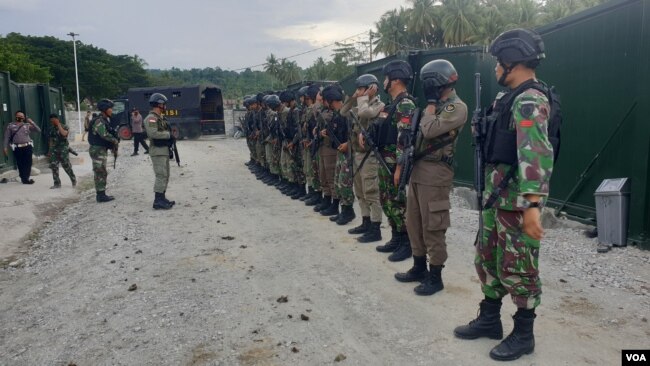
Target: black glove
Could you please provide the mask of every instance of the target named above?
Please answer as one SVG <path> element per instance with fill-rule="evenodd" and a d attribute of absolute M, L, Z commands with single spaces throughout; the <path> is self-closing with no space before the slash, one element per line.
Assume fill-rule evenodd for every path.
<path fill-rule="evenodd" d="M 444 87 L 437 86 L 433 79 L 425 79 L 423 82 L 423 91 L 428 103 L 437 103 L 440 98 L 440 94 Z"/>

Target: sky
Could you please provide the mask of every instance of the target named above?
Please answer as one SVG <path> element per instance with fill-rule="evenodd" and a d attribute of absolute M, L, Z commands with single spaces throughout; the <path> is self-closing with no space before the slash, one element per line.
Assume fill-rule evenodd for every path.
<path fill-rule="evenodd" d="M 105 49 L 112 54 L 136 55 L 145 60 L 151 69 L 220 67 L 229 70 L 236 70 L 264 63 L 267 56 L 272 53 L 279 58 L 291 56 L 331 44 L 362 33 L 350 40 L 367 40 L 369 31 L 384 12 L 406 4 L 406 0 L 331 0 L 327 1 L 305 0 L 260 1 L 176 0 L 111 0 L 107 1 L 87 0 L 0 0 L 0 35 L 15 32 L 25 35 L 48 36 L 71 40 L 70 32 L 78 33 L 81 42 Z M 333 46 L 290 59 L 303 68 L 309 67 L 318 56 L 329 60 Z"/>

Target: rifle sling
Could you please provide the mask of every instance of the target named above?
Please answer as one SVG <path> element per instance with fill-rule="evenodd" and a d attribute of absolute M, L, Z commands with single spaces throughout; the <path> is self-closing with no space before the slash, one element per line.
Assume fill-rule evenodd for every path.
<path fill-rule="evenodd" d="M 510 168 L 506 175 L 493 192 L 491 193 L 482 209 L 490 209 L 494 204 L 499 197 L 502 190 L 506 188 L 509 183 L 514 177 L 517 171 L 517 164 L 515 164 L 510 166 Z"/>

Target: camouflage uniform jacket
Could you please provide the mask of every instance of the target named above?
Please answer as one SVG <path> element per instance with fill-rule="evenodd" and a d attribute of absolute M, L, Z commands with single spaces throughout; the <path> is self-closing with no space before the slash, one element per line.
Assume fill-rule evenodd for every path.
<path fill-rule="evenodd" d="M 403 98 L 395 108 L 391 121 L 388 122 L 397 128 L 397 140 L 393 142 L 391 141 L 388 145 L 384 146 L 384 151 L 390 155 L 395 154 L 397 161 L 391 161 L 392 157 L 387 157 L 386 161 L 389 163 L 395 163 L 400 160 L 405 149 L 412 144 L 409 142 L 410 136 L 411 118 L 416 108 L 415 103 L 409 98 Z M 379 114 L 379 118 L 387 118 L 391 107 L 393 106 L 394 100 L 390 105 L 386 106 L 383 111 Z M 402 96 L 398 96 L 399 99 Z"/>
<path fill-rule="evenodd" d="M 119 143 L 119 141 L 111 132 L 109 119 L 102 114 L 92 121 L 92 125 L 91 129 L 98 137 L 111 143 L 115 145 Z"/>
<path fill-rule="evenodd" d="M 58 128 L 51 126 L 49 134 L 48 144 L 50 153 L 54 151 L 60 150 L 61 151 L 69 147 L 69 143 L 67 137 L 62 136 L 59 132 Z M 61 122 L 61 126 L 65 131 L 69 131 L 69 127 Z"/>
<path fill-rule="evenodd" d="M 514 100 L 511 111 L 511 131 L 516 131 L 518 163 L 516 167 L 517 171 L 506 188 L 502 190 L 493 207 L 506 210 L 519 211 L 524 209 L 523 204 L 524 195 L 533 194 L 542 196 L 541 204 L 544 204 L 549 192 L 549 184 L 553 168 L 553 149 L 547 133 L 550 110 L 548 99 L 541 91 L 531 88 L 518 95 Z M 486 201 L 511 168 L 508 164 L 488 164 L 486 168 L 486 186 L 484 195 Z M 497 96 L 497 100 L 502 97 L 502 92 Z"/>
<path fill-rule="evenodd" d="M 367 96 L 362 96 L 355 98 L 349 98 L 341 109 L 341 114 L 350 119 L 350 111 L 356 115 L 357 119 L 352 119 L 352 127 L 351 125 L 349 140 L 351 144 L 353 152 L 366 152 L 367 150 L 360 145 L 358 137 L 361 132 L 360 123 L 366 131 L 369 127 L 370 121 L 377 117 L 386 105 L 376 96 L 371 99 Z"/>

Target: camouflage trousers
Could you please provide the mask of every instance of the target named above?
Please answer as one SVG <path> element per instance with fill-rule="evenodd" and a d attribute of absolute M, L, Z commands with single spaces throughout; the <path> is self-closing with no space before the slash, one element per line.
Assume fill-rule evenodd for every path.
<path fill-rule="evenodd" d="M 393 175 L 380 165 L 378 172 L 379 182 L 380 199 L 383 211 L 386 216 L 391 227 L 401 233 L 406 231 L 405 219 L 406 203 L 405 199 L 398 197 L 398 188 L 394 184 Z M 383 150 L 382 155 L 386 161 L 388 166 L 392 170 L 394 170 L 396 165 L 396 157 L 395 153 Z"/>
<path fill-rule="evenodd" d="M 335 187 L 335 172 L 338 152 L 336 150 L 326 146 L 321 146 L 319 150 L 320 157 L 319 164 L 319 176 L 322 189 L 324 195 L 330 196 L 334 199 L 338 199 Z"/>
<path fill-rule="evenodd" d="M 269 142 L 265 146 L 265 151 L 266 161 L 269 168 L 271 174 L 277 175 L 281 175 L 280 164 L 280 152 L 281 148 L 280 148 L 279 144 L 274 144 Z"/>
<path fill-rule="evenodd" d="M 335 188 L 336 194 L 339 199 L 342 206 L 352 206 L 354 202 L 353 182 L 353 178 L 348 159 L 345 153 L 337 152 L 337 159 L 335 169 Z"/>
<path fill-rule="evenodd" d="M 305 175 L 303 172 L 303 166 L 302 157 L 303 157 L 301 149 L 298 148 L 298 146 L 294 146 L 293 154 L 291 154 L 292 160 L 292 164 L 291 166 L 294 172 L 295 182 L 304 186 L 306 182 Z"/>
<path fill-rule="evenodd" d="M 295 167 L 293 166 L 294 160 L 290 152 L 287 147 L 289 142 L 283 141 L 281 149 L 280 164 L 282 176 L 283 178 L 292 183 L 296 182 L 295 175 Z"/>
<path fill-rule="evenodd" d="M 107 154 L 108 156 L 107 148 L 101 146 L 97 146 L 91 145 L 89 149 L 89 154 L 92 160 L 92 165 L 94 176 L 94 180 L 95 188 L 97 192 L 102 192 L 106 190 L 107 178 Z"/>
<path fill-rule="evenodd" d="M 256 160 L 256 150 L 255 141 L 249 136 L 246 137 L 247 144 L 250 154 L 250 159 L 252 160 Z"/>
<path fill-rule="evenodd" d="M 76 182 L 76 178 L 69 160 L 69 150 L 67 146 L 59 148 L 56 148 L 50 151 L 50 162 L 49 166 L 52 171 L 53 180 L 55 185 L 61 185 L 61 182 L 59 174 L 59 164 L 62 167 L 69 177 L 72 183 L 75 184 Z"/>
<path fill-rule="evenodd" d="M 309 148 L 305 148 L 302 153 L 303 157 L 303 172 L 306 178 L 307 184 L 312 187 L 316 191 L 321 191 L 320 181 L 318 175 L 319 167 L 318 169 L 319 157 L 317 153 L 312 159 L 311 151 Z"/>
<path fill-rule="evenodd" d="M 509 294 L 518 308 L 532 309 L 539 305 L 541 300 L 541 282 L 539 276 L 538 261 L 540 241 L 531 238 L 523 232 L 523 213 L 519 211 L 511 211 L 492 208 L 483 212 L 483 227 L 482 246 L 477 243 L 475 262 L 476 270 L 482 285 L 482 290 L 485 296 L 495 299 L 500 299 Z"/>
<path fill-rule="evenodd" d="M 265 157 L 265 148 L 263 144 L 257 140 L 255 143 L 256 155 L 256 159 L 259 165 L 263 166 L 263 168 L 266 164 Z"/>

